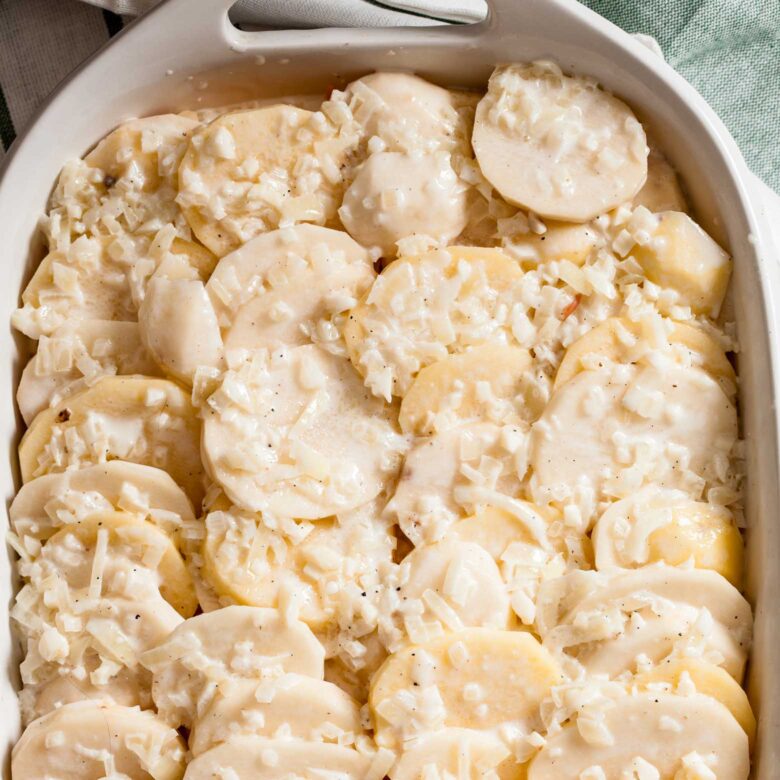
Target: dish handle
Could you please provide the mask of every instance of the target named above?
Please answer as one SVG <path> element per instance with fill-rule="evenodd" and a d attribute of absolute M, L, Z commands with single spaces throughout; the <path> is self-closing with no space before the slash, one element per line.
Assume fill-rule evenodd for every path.
<path fill-rule="evenodd" d="M 208 53 L 223 53 L 226 47 L 238 52 L 262 48 L 289 47 L 291 43 L 301 48 L 315 47 L 324 41 L 332 42 L 333 29 L 241 31 L 229 21 L 228 12 L 237 0 L 164 0 L 138 20 L 138 26 L 179 30 L 179 44 L 196 45 L 202 56 L 208 57 Z M 489 10 L 485 21 L 467 25 L 450 24 L 404 28 L 405 36 L 427 38 L 434 36 L 462 37 L 488 39 L 499 34 L 503 36 L 523 30 L 527 25 L 526 19 L 539 5 L 552 0 L 486 0 Z M 360 41 L 383 37 L 387 28 L 361 29 Z"/>

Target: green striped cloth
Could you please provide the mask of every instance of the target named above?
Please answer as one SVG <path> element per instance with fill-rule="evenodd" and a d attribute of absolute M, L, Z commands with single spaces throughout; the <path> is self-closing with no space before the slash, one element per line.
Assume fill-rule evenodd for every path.
<path fill-rule="evenodd" d="M 751 169 L 780 192 L 780 0 L 584 0 L 585 4 L 628 31 L 652 36 L 659 42 L 668 61 L 692 83 L 715 108 L 740 145 Z M 123 26 L 122 14 L 141 12 L 155 0 L 88 0 L 104 9 L 93 8 L 77 0 L 0 0 L 0 140 L 6 149 L 16 133 L 22 129 L 38 105 L 63 76 Z M 335 25 L 350 26 L 427 23 L 424 13 L 437 20 L 478 21 L 484 13 L 484 0 L 242 0 L 237 8 L 240 19 L 266 26 L 298 27 Z"/>

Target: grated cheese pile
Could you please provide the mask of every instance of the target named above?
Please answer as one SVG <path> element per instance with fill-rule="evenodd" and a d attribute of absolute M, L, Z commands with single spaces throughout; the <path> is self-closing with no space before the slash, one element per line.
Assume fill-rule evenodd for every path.
<path fill-rule="evenodd" d="M 497 67 L 484 94 L 453 91 L 404 73 L 372 73 L 328 94 L 131 120 L 63 169 L 42 224 L 49 250 L 24 292 L 12 325 L 38 344 L 18 387 L 18 402 L 28 429 L 19 446 L 23 486 L 8 511 L 21 585 L 11 612 L 24 646 L 21 705 L 26 728 L 11 757 L 14 778 L 382 780 L 747 780 L 756 723 L 741 683 L 750 650 L 753 612 L 742 594 L 744 449 L 737 414 L 739 382 L 730 358 L 739 349 L 727 296 L 732 260 L 693 220 L 675 173 L 628 106 L 587 78 L 570 76 L 548 61 Z"/>

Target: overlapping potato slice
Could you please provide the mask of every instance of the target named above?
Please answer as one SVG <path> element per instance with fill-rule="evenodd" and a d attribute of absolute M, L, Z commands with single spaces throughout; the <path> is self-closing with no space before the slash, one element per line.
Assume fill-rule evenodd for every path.
<path fill-rule="evenodd" d="M 502 631 L 474 628 L 443 636 L 425 643 L 408 647 L 391 655 L 376 674 L 372 684 L 369 701 L 378 745 L 394 748 L 416 735 L 449 727 L 486 729 L 510 723 L 519 733 L 526 734 L 541 728 L 540 704 L 550 693 L 552 687 L 564 681 L 561 671 L 553 658 L 530 633 L 521 631 Z"/>
<path fill-rule="evenodd" d="M 220 257 L 261 233 L 298 222 L 321 224 L 333 221 L 342 196 L 344 184 L 342 167 L 358 141 L 357 130 L 349 115 L 325 114 L 281 104 L 225 114 L 193 135 L 179 169 L 179 194 L 177 199 L 194 233 L 203 244 Z"/>
<path fill-rule="evenodd" d="M 24 585 L 10 614 L 20 628 L 25 641 L 25 657 L 20 669 L 24 687 L 21 701 L 26 719 L 41 715 L 62 704 L 79 699 L 114 700 L 118 703 L 148 706 L 151 702 L 151 675 L 138 664 L 138 658 L 145 651 L 161 642 L 183 621 L 174 608 L 157 593 L 147 591 L 138 598 L 110 595 L 93 598 L 88 590 L 65 589 L 63 582 L 50 578 L 42 583 Z"/>
<path fill-rule="evenodd" d="M 186 747 L 181 737 L 154 714 L 137 708 L 91 702 L 76 702 L 63 706 L 29 725 L 13 749 L 11 763 L 12 776 L 18 780 L 30 780 L 47 777 L 83 778 L 87 780 L 119 776 L 137 780 L 177 780 L 184 775 Z"/>
<path fill-rule="evenodd" d="M 367 296 L 351 311 L 344 328 L 344 336 L 351 359 L 374 393 L 389 400 L 393 395 L 403 397 L 408 391 L 415 376 L 422 368 L 471 346 L 485 342 L 516 343 L 512 331 L 511 311 L 521 293 L 523 272 L 517 263 L 498 250 L 473 247 L 450 247 L 415 256 L 403 257 L 387 266 L 377 279 Z"/>
<path fill-rule="evenodd" d="M 528 768 L 528 780 L 541 780 L 582 777 L 584 772 L 602 770 L 597 776 L 613 780 L 628 776 L 672 777 L 716 777 L 725 780 L 746 780 L 749 773 L 748 737 L 726 707 L 714 699 L 698 694 L 680 696 L 669 693 L 653 692 L 622 696 L 606 704 L 602 709 L 586 706 L 572 723 L 550 736 Z"/>
<path fill-rule="evenodd" d="M 363 730 L 358 704 L 346 693 L 331 683 L 296 674 L 287 674 L 269 681 L 234 679 L 220 684 L 218 694 L 195 722 L 188 741 L 190 750 L 196 757 L 210 749 L 237 736 L 272 736 L 281 728 L 287 729 L 289 737 L 315 742 L 336 742 L 341 745 L 350 745 Z"/>
<path fill-rule="evenodd" d="M 700 496 L 706 487 L 727 482 L 729 457 L 737 437 L 736 410 L 717 382 L 703 370 L 695 367 L 613 365 L 580 373 L 557 390 L 532 430 L 530 456 L 538 498 L 544 503 L 571 498 L 579 488 L 590 490 L 598 497 L 622 497 L 649 483 L 684 490 L 694 497 Z"/>
<path fill-rule="evenodd" d="M 86 592 L 91 599 L 114 595 L 141 597 L 156 590 L 184 617 L 193 615 L 198 605 L 192 581 L 182 558 L 170 538 L 151 523 L 126 512 L 101 511 L 64 527 L 48 539 L 38 559 L 20 567 L 22 573 L 34 582 L 39 578 L 55 577 L 67 584 L 68 588 Z"/>
<path fill-rule="evenodd" d="M 269 738 L 257 736 L 237 736 L 198 756 L 188 764 L 184 777 L 188 780 L 210 780 L 221 775 L 227 775 L 235 780 L 276 780 L 280 778 L 301 778 L 307 780 L 330 777 L 346 780 L 381 780 L 382 775 L 370 772 L 372 759 L 351 748 L 328 743 L 282 738 Z"/>
<path fill-rule="evenodd" d="M 662 562 L 671 565 L 682 565 L 691 560 L 697 568 L 711 569 L 721 574 L 736 586 L 740 585 L 743 568 L 743 544 L 741 535 L 729 510 L 724 507 L 702 502 L 691 501 L 684 493 L 660 489 L 650 486 L 627 498 L 613 504 L 603 513 L 594 526 L 592 536 L 596 569 L 635 568 L 644 564 Z"/>
<path fill-rule="evenodd" d="M 79 522 L 93 514 L 113 509 L 125 511 L 155 523 L 177 542 L 181 528 L 195 522 L 192 507 L 183 491 L 165 471 L 149 466 L 117 460 L 78 469 L 38 477 L 23 485 L 9 507 L 9 517 L 12 527 L 30 556 L 37 555 L 42 544 L 62 527 Z"/>
<path fill-rule="evenodd" d="M 457 777 L 466 780 L 481 780 L 485 778 L 498 777 L 502 780 L 524 780 L 525 769 L 515 762 L 504 742 L 494 732 L 460 728 L 445 728 L 439 731 L 422 736 L 404 749 L 388 775 L 393 780 L 420 780 L 427 777 Z"/>
<path fill-rule="evenodd" d="M 662 287 L 676 291 L 679 305 L 690 307 L 692 313 L 717 318 L 728 286 L 732 263 L 730 256 L 698 225 L 685 213 L 674 211 L 666 211 L 657 215 L 654 227 L 646 242 L 635 245 L 630 255 L 637 260 L 648 279 Z"/>
<path fill-rule="evenodd" d="M 16 396 L 18 405 L 25 423 L 29 425 L 35 416 L 52 403 L 82 389 L 103 374 L 129 375 L 134 374 L 154 375 L 159 371 L 142 343 L 137 323 L 102 320 L 77 320 L 62 325 L 49 336 L 41 336 L 36 354 L 29 361 L 22 374 Z"/>
<path fill-rule="evenodd" d="M 468 139 L 464 135 L 463 120 L 457 109 L 462 102 L 458 94 L 433 84 L 417 76 L 407 73 L 380 72 L 367 75 L 350 83 L 342 94 L 334 95 L 332 99 L 348 104 L 352 116 L 359 126 L 363 139 L 379 138 L 384 148 L 394 152 L 433 152 L 442 148 L 450 149 Z"/>
<path fill-rule="evenodd" d="M 616 676 L 645 662 L 656 663 L 668 657 L 694 656 L 723 667 L 737 680 L 741 680 L 750 643 L 752 620 L 750 605 L 733 585 L 715 571 L 655 565 L 635 570 L 604 572 L 575 572 L 541 585 L 537 615 L 537 627 L 546 647 L 562 657 L 568 656 L 589 673 Z"/>
<path fill-rule="evenodd" d="M 397 612 L 405 633 L 413 643 L 419 643 L 444 631 L 458 631 L 466 627 L 507 628 L 511 621 L 510 601 L 497 566 L 489 554 L 477 544 L 447 537 L 440 542 L 415 548 L 402 562 L 398 573 Z"/>
<path fill-rule="evenodd" d="M 377 589 L 382 573 L 391 567 L 395 541 L 389 524 L 370 512 L 346 512 L 336 517 L 320 520 L 312 527 L 309 523 L 267 524 L 261 515 L 231 507 L 227 510 L 210 512 L 205 518 L 206 534 L 202 550 L 204 578 L 218 594 L 242 604 L 265 607 L 276 607 L 293 598 L 302 620 L 315 629 L 322 630 L 338 618 L 342 603 L 349 593 L 354 596 Z"/>
<path fill-rule="evenodd" d="M 722 668 L 695 658 L 668 659 L 647 671 L 636 675 L 631 683 L 649 691 L 664 690 L 686 695 L 694 692 L 712 697 L 724 705 L 741 726 L 747 735 L 750 744 L 754 744 L 756 733 L 756 720 L 746 693 L 739 683 Z"/>
<path fill-rule="evenodd" d="M 515 511 L 515 497 L 520 493 L 523 477 L 527 469 L 527 433 L 517 426 L 499 426 L 488 423 L 474 423 L 442 431 L 432 436 L 417 438 L 406 455 L 401 475 L 392 498 L 385 509 L 390 516 L 395 518 L 404 534 L 416 545 L 439 540 L 456 520 L 464 517 L 480 504 L 494 504 Z M 533 523 L 532 532 L 538 540 L 544 538 L 545 530 L 542 524 Z"/>
<path fill-rule="evenodd" d="M 67 322 L 75 320 L 110 320 L 134 322 L 136 318 L 137 305 L 131 291 L 131 280 L 117 240 L 109 236 L 80 237 L 62 249 L 54 248 L 42 261 L 22 294 L 23 306 L 12 314 L 12 325 L 29 337 L 35 339 L 52 335 Z"/>
<path fill-rule="evenodd" d="M 555 390 L 584 370 L 594 370 L 602 367 L 607 363 L 633 364 L 658 360 L 662 355 L 681 365 L 700 367 L 718 381 L 727 396 L 731 398 L 736 394 L 736 374 L 723 349 L 714 338 L 702 329 L 686 323 L 673 323 L 667 320 L 650 319 L 636 322 L 624 317 L 608 319 L 591 329 L 568 347 L 558 368 L 554 383 Z"/>
<path fill-rule="evenodd" d="M 166 380 L 140 376 L 124 377 L 101 377 L 94 385 L 39 413 L 18 445 L 23 482 L 39 476 L 117 459 L 158 467 L 168 472 L 187 494 L 194 506 L 199 507 L 203 496 L 203 473 L 200 457 L 200 424 L 188 395 L 179 385 Z"/>
<path fill-rule="evenodd" d="M 634 198 L 632 204 L 634 208 L 641 205 L 655 213 L 667 211 L 688 212 L 687 202 L 674 169 L 665 158 L 661 152 L 651 146 L 648 158 L 648 169 L 646 182 Z"/>
<path fill-rule="evenodd" d="M 511 237 L 510 241 L 512 256 L 517 258 L 526 266 L 534 266 L 553 261 L 567 261 L 581 267 L 598 248 L 604 245 L 605 239 L 594 223 L 578 224 L 551 221 L 544 226 L 544 231 L 540 233 L 529 231 Z"/>
<path fill-rule="evenodd" d="M 376 276 L 368 252 L 344 232 L 307 224 L 301 224 L 260 235 L 220 260 L 206 287 L 217 316 L 226 351 L 269 347 L 304 345 L 313 340 L 329 345 L 339 337 L 333 318 L 352 307 L 371 285 Z"/>
<path fill-rule="evenodd" d="M 490 78 L 487 93 L 478 104 L 472 140 L 477 160 L 485 177 L 507 201 L 548 218 L 584 222 L 632 198 L 640 189 L 646 180 L 648 150 L 644 130 L 627 105 L 586 78 L 565 76 L 554 63 L 538 61 L 527 65 L 504 65 L 496 68 Z"/>
<path fill-rule="evenodd" d="M 219 387 L 208 399 L 203 432 L 203 454 L 208 470 L 235 504 L 250 510 L 288 518 L 321 519 L 372 500 L 397 471 L 404 442 L 396 430 L 394 408 L 369 394 L 347 359 L 335 356 L 316 346 L 311 345 L 273 352 L 258 351 L 238 369 L 224 373 Z"/>
<path fill-rule="evenodd" d="M 512 512 L 491 506 L 483 506 L 473 515 L 456 523 L 448 532 L 448 536 L 479 545 L 490 555 L 498 566 L 508 591 L 513 611 L 524 624 L 529 625 L 535 621 L 537 587 L 542 579 L 562 574 L 565 566 L 563 558 L 548 547 L 541 545 L 529 530 L 529 526 L 534 529 L 549 525 L 554 521 L 551 514 L 526 501 L 515 501 Z"/>
<path fill-rule="evenodd" d="M 130 707 L 140 706 L 144 710 L 151 709 L 153 704 L 151 696 L 151 673 L 139 666 L 132 668 L 123 666 L 107 680 L 99 679 L 96 684 L 91 678 L 100 665 L 100 660 L 96 653 L 90 653 L 83 668 L 86 672 L 84 678 L 76 669 L 67 671 L 63 674 L 56 674 L 44 682 L 24 686 L 18 695 L 24 725 L 67 704 L 88 700 Z"/>
<path fill-rule="evenodd" d="M 186 238 L 189 232 L 176 204 L 176 173 L 189 136 L 199 123 L 194 119 L 172 114 L 129 120 L 104 138 L 84 160 L 67 163 L 60 175 L 45 225 L 51 244 L 57 244 L 62 235 L 73 238 L 83 234 L 122 235 L 151 240 L 162 224 L 173 224 L 181 237 Z"/>
<path fill-rule="evenodd" d="M 351 236 L 365 246 L 377 248 L 386 259 L 395 257 L 399 240 L 415 235 L 428 237 L 440 245 L 445 245 L 457 237 L 466 226 L 468 218 L 467 197 L 468 185 L 460 179 L 453 168 L 450 153 L 442 149 L 431 153 L 408 154 L 385 151 L 372 154 L 359 168 L 354 179 L 346 191 L 338 214 L 344 226 Z"/>
<path fill-rule="evenodd" d="M 463 353 L 450 355 L 422 369 L 412 383 L 401 404 L 399 418 L 401 429 L 406 433 L 426 435 L 469 421 L 488 421 L 499 425 L 520 423 L 532 419 L 535 411 L 526 399 L 523 389 L 523 374 L 532 367 L 533 361 L 529 352 L 518 347 L 489 343 L 475 346 Z"/>
<path fill-rule="evenodd" d="M 305 624 L 295 619 L 287 620 L 278 610 L 245 606 L 231 606 L 202 614 L 185 621 L 163 642 L 143 655 L 141 662 L 154 673 L 153 697 L 161 717 L 172 724 L 190 727 L 197 716 L 208 705 L 215 694 L 217 685 L 232 678 L 246 678 L 260 680 L 291 672 L 323 680 L 324 651 L 321 644 Z"/>
<path fill-rule="evenodd" d="M 144 343 L 156 362 L 165 373 L 187 384 L 191 384 L 197 368 L 218 369 L 222 366 L 223 346 L 215 313 L 203 283 L 200 279 L 177 278 L 155 275 L 149 282 L 144 300 L 138 312 L 140 330 Z"/>

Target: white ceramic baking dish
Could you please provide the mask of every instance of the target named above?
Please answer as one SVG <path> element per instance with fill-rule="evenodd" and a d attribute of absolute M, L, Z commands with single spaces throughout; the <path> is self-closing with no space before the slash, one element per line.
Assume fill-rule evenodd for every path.
<path fill-rule="evenodd" d="M 376 69 L 409 69 L 444 85 L 483 87 L 495 63 L 552 57 L 567 71 L 590 75 L 631 104 L 662 144 L 684 179 L 700 222 L 730 249 L 735 259 L 734 303 L 741 343 L 742 417 L 748 452 L 748 595 L 756 609 L 755 645 L 750 670 L 750 694 L 760 719 L 754 777 L 766 780 L 780 776 L 780 665 L 772 652 L 780 643 L 780 625 L 775 599 L 780 590 L 778 506 L 778 421 L 775 404 L 779 362 L 774 344 L 779 321 L 770 292 L 780 289 L 780 267 L 771 256 L 768 228 L 755 217 L 747 193 L 745 165 L 732 139 L 701 97 L 677 73 L 628 35 L 571 0 L 491 0 L 489 19 L 473 26 L 362 30 L 332 29 L 244 33 L 230 26 L 226 12 L 234 0 L 168 0 L 123 32 L 58 90 L 11 152 L 0 177 L 0 258 L 5 279 L 0 290 L 0 321 L 7 328 L 0 355 L 0 433 L 7 457 L 0 470 L 0 491 L 10 501 L 18 484 L 16 448 L 22 428 L 12 399 L 27 347 L 10 330 L 9 317 L 41 251 L 35 227 L 63 161 L 81 154 L 125 118 L 170 110 L 222 104 L 248 98 L 323 91 L 332 85 Z M 0 737 L 6 757 L 20 727 L 15 696 L 18 658 L 7 619 L 0 619 L 0 653 L 5 671 L 0 677 Z M 6 605 L 14 592 L 9 556 L 0 556 L 0 581 Z"/>

